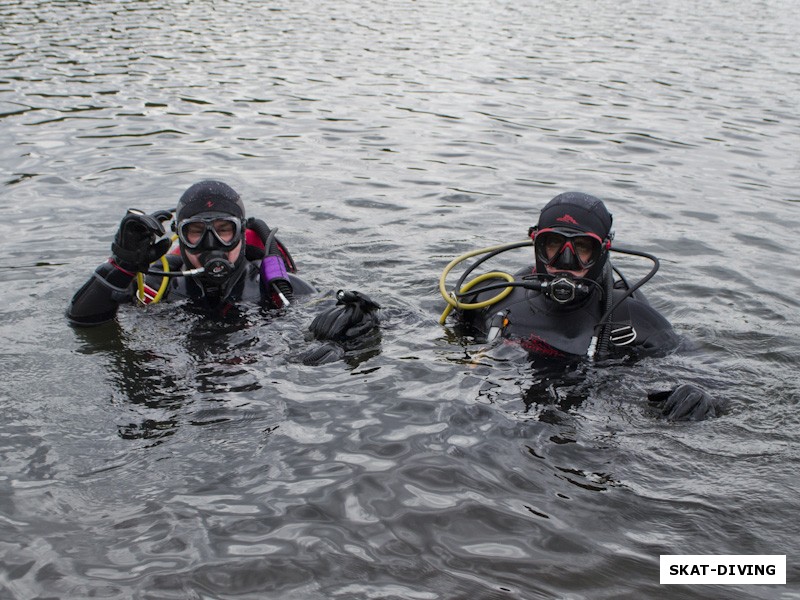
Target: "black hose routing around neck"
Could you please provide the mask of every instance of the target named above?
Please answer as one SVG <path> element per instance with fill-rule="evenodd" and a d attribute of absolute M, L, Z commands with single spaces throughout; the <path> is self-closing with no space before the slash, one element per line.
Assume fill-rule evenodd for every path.
<path fill-rule="evenodd" d="M 655 275 L 660 266 L 658 258 L 648 253 L 614 246 L 609 251 L 646 258 L 653 263 L 651 270 L 635 284 L 630 285 L 621 273 L 608 261 L 604 267 L 604 275 L 602 285 L 594 280 L 590 281 L 603 291 L 603 313 L 595 326 L 595 338 L 598 347 L 590 346 L 589 355 L 594 356 L 596 352 L 600 357 L 607 353 L 611 335 L 611 316 L 616 308 Z M 483 278 L 479 277 L 464 286 L 464 281 L 477 267 L 498 254 L 514 249 L 532 245 L 532 239 L 467 253 L 451 261 L 442 273 L 439 283 L 440 291 L 448 304 L 439 321 L 443 324 L 451 310 L 455 307 L 464 310 L 482 308 L 503 298 L 506 294 L 502 294 L 480 303 L 468 304 L 458 304 L 455 298 L 467 296 L 471 287 Z M 530 278 L 525 278 L 521 281 L 514 281 L 511 275 L 503 273 L 496 273 L 507 281 L 482 287 L 481 291 L 519 287 L 531 289 L 544 289 L 548 276 L 544 274 L 535 274 Z M 465 270 L 451 293 L 447 294 L 444 281 L 447 274 L 454 266 L 465 259 L 480 254 L 485 254 Z M 613 296 L 615 271 L 626 289 L 615 302 Z"/>
<path fill-rule="evenodd" d="M 596 353 L 599 358 L 603 358 L 607 354 L 611 331 L 612 326 L 610 317 L 613 311 L 611 309 L 613 302 L 613 293 L 614 285 L 613 272 L 609 262 L 607 262 L 604 269 L 604 285 L 603 314 L 608 316 L 603 322 L 602 318 L 599 324 L 600 328 Z"/>

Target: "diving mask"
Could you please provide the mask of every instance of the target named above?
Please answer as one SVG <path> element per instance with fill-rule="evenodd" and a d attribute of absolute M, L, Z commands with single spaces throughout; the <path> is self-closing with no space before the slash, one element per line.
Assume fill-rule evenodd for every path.
<path fill-rule="evenodd" d="M 599 237 L 591 233 L 570 233 L 553 229 L 543 229 L 534 233 L 534 246 L 537 258 L 545 265 L 559 270 L 574 271 L 580 271 L 591 267 L 601 258 L 605 244 Z"/>
<path fill-rule="evenodd" d="M 215 250 L 220 249 L 229 250 L 236 246 L 242 238 L 243 225 L 241 220 L 230 215 L 220 214 L 216 215 L 199 215 L 185 219 L 179 222 L 176 227 L 177 234 L 183 246 L 190 250 Z"/>

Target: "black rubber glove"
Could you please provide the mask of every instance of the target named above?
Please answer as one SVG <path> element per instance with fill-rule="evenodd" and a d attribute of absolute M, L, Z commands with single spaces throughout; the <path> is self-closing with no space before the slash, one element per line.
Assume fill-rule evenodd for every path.
<path fill-rule="evenodd" d="M 300 359 L 303 364 L 309 366 L 316 366 L 336 361 L 342 358 L 346 351 L 340 346 L 331 342 L 326 341 L 319 346 L 305 352 L 300 355 Z"/>
<path fill-rule="evenodd" d="M 355 291 L 348 291 L 338 290 L 337 295 L 337 304 L 314 318 L 309 328 L 315 338 L 324 340 L 345 341 L 359 337 L 374 328 L 379 322 L 376 312 L 381 307 L 366 295 Z"/>
<path fill-rule="evenodd" d="M 145 272 L 151 263 L 157 260 L 167 252 L 172 244 L 169 238 L 158 239 L 165 235 L 165 230 L 161 221 L 169 217 L 168 211 L 162 211 L 149 215 L 135 209 L 129 209 L 121 223 L 111 247 L 114 260 L 120 267 L 132 271 Z"/>
<path fill-rule="evenodd" d="M 683 384 L 672 390 L 657 392 L 648 394 L 648 400 L 656 405 L 661 411 L 662 416 L 673 421 L 698 421 L 721 414 L 724 404 L 721 400 L 715 399 L 700 388 L 690 384 Z"/>

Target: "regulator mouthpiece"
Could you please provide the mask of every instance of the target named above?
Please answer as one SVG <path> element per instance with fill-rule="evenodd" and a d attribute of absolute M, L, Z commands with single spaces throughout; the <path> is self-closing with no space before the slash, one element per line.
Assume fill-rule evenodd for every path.
<path fill-rule="evenodd" d="M 576 282 L 572 276 L 567 274 L 557 274 L 554 279 L 547 284 L 546 291 L 547 295 L 555 302 L 561 304 L 567 304 L 573 302 L 578 296 L 588 293 L 589 289 L 584 283 Z"/>
<path fill-rule="evenodd" d="M 234 272 L 234 264 L 225 258 L 225 253 L 220 251 L 211 251 L 200 254 L 200 261 L 204 269 L 203 274 L 210 279 L 221 281 L 227 279 Z"/>

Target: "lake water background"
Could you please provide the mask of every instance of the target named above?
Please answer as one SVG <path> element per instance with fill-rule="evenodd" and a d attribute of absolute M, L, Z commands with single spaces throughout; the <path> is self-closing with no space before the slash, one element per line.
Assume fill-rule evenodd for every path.
<path fill-rule="evenodd" d="M 0 364 L 0 532 L 0 598 L 394 598 L 427 600 L 465 598 L 800 598 L 798 350 L 800 118 L 800 5 L 790 0 L 674 2 L 541 1 L 294 2 L 0 1 Z M 522 239 L 547 199 L 571 189 L 604 197 L 615 219 L 616 242 L 658 254 L 663 266 L 646 293 L 694 349 L 633 365 L 583 366 L 574 373 L 538 373 L 507 347 L 486 351 L 435 323 L 443 307 L 436 282 L 447 261 L 466 250 Z M 346 287 L 369 293 L 386 307 L 380 341 L 335 363 L 312 368 L 297 361 L 315 306 L 297 306 L 277 317 L 249 307 L 235 323 L 210 323 L 172 305 L 122 309 L 117 323 L 88 331 L 70 329 L 63 316 L 68 299 L 104 258 L 125 208 L 170 209 L 187 185 L 206 177 L 222 178 L 243 193 L 250 213 L 277 227 L 304 275 L 324 290 Z M 787 586 L 660 586 L 661 554 L 786 554 Z M 730 401 L 726 415 L 706 422 L 673 424 L 658 419 L 644 400 L 646 392 L 693 382 Z M 618 260 L 629 276 L 647 272 L 641 261 Z M 499 262 L 508 271 L 527 262 L 520 251 Z"/>

